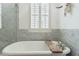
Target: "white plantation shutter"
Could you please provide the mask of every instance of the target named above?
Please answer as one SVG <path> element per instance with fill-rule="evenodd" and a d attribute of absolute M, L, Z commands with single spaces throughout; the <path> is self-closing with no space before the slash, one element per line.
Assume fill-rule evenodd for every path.
<path fill-rule="evenodd" d="M 48 28 L 49 26 L 49 5 L 47 4 L 41 4 L 41 28 Z"/>
<path fill-rule="evenodd" d="M 46 3 L 41 3 L 43 4 L 37 3 L 38 4 L 34 3 L 32 4 L 31 5 L 31 28 L 35 28 L 33 29 L 37 28 L 38 29 L 39 28 L 44 29 L 49 28 L 49 5 Z"/>
<path fill-rule="evenodd" d="M 39 4 L 32 4 L 31 7 L 31 28 L 39 28 Z"/>

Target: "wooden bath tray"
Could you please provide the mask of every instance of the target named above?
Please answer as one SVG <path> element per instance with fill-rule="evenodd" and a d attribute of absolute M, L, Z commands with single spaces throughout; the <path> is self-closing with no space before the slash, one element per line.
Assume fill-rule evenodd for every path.
<path fill-rule="evenodd" d="M 49 48 L 52 53 L 62 53 L 63 51 L 62 47 L 58 46 L 58 42 L 57 41 L 53 41 L 49 40 L 51 41 L 46 41 L 46 45 L 47 44 Z"/>

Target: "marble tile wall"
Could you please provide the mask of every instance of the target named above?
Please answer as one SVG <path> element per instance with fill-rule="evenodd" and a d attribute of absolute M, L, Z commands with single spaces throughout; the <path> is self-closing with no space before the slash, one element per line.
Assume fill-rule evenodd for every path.
<path fill-rule="evenodd" d="M 50 40 L 58 40 L 60 35 L 59 30 L 57 28 L 56 30 L 52 30 L 52 31 L 48 33 L 46 32 L 29 32 L 25 30 L 18 30 L 17 33 L 17 40 L 20 41 L 24 40 L 33 41 L 37 41 Z"/>
<path fill-rule="evenodd" d="M 3 2 L 2 7 L 2 11 L 1 9 L 2 13 L 2 17 L 1 15 L 2 19 L 2 28 L 0 30 L 0 53 L 2 49 L 3 48 L 7 45 L 12 43 L 16 41 L 17 40 L 16 37 L 17 39 L 16 35 L 17 36 L 16 32 L 17 34 L 16 29 L 16 19 L 17 21 L 16 16 L 16 9 L 15 4 L 10 4 L 6 3 L 4 4 Z"/>
<path fill-rule="evenodd" d="M 71 54 L 74 55 L 79 56 L 79 29 L 63 29 L 61 30 L 60 31 L 61 35 L 60 40 L 64 42 L 65 44 L 71 48 Z"/>

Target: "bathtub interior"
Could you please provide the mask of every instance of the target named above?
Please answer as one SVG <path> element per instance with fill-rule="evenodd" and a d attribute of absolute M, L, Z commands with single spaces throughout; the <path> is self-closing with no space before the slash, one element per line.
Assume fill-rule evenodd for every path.
<path fill-rule="evenodd" d="M 6 49 L 13 50 L 11 49 L 18 51 L 18 49 L 21 50 L 25 51 L 23 50 L 31 51 L 48 51 L 49 50 L 47 45 L 46 45 L 44 41 L 20 41 L 22 42 L 17 42 L 10 45 L 7 45 L 9 46 L 4 49 Z M 16 48 L 16 49 L 15 50 L 15 48 Z"/>

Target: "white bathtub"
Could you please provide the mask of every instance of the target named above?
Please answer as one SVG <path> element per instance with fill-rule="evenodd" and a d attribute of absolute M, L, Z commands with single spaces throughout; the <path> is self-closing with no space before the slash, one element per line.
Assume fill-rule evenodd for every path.
<path fill-rule="evenodd" d="M 10 45 L 9 45 L 3 49 L 2 53 L 8 55 L 48 55 L 52 54 L 48 47 L 47 46 L 44 41 L 20 41 L 22 42 L 17 42 Z"/>
<path fill-rule="evenodd" d="M 45 55 L 60 55 L 58 56 L 62 55 L 65 55 L 69 53 L 70 52 L 69 48 L 65 47 L 67 48 L 62 52 L 64 53 L 59 53 L 53 54 L 49 49 L 45 42 L 46 41 L 22 41 L 14 43 L 10 45 L 9 45 L 2 50 L 3 55 L 30 55 L 28 56 L 33 55 L 42 55 L 40 56 Z"/>

